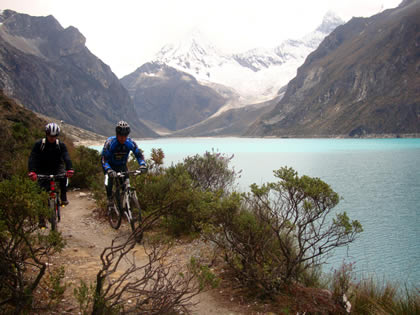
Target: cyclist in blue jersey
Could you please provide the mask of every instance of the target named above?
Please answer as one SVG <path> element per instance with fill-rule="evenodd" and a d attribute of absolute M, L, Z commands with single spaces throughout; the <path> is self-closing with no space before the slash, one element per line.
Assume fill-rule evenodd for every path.
<path fill-rule="evenodd" d="M 128 123 L 124 121 L 119 121 L 116 127 L 116 135 L 108 138 L 105 143 L 101 154 L 102 158 L 101 158 L 103 170 L 105 174 L 108 174 L 109 179 L 106 187 L 107 197 L 110 202 L 112 195 L 113 179 L 115 178 L 117 172 L 123 172 L 127 171 L 127 163 L 130 151 L 133 152 L 141 169 L 147 169 L 143 154 L 137 145 L 135 141 L 128 137 L 130 131 L 130 127 Z"/>

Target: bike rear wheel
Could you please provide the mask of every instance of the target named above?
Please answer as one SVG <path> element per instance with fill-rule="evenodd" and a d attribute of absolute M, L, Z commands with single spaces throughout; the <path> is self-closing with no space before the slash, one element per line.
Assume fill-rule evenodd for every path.
<path fill-rule="evenodd" d="M 112 228 L 117 229 L 120 227 L 122 218 L 121 214 L 120 199 L 120 195 L 118 191 L 114 191 L 113 194 L 112 202 L 108 205 L 108 216 L 109 222 Z"/>
<path fill-rule="evenodd" d="M 136 231 L 136 229 L 137 226 L 138 228 L 141 224 L 141 211 L 139 203 L 137 198 L 135 194 L 130 194 L 130 206 L 131 210 L 132 220 L 130 220 L 130 223 L 132 231 L 137 233 L 136 236 L 136 241 L 140 243 L 143 237 L 143 231 Z"/>

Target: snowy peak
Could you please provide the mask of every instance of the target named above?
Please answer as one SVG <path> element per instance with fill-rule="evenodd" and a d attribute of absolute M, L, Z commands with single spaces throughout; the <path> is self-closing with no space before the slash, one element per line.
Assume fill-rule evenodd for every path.
<path fill-rule="evenodd" d="M 336 27 L 345 23 L 345 21 L 343 20 L 337 15 L 333 12 L 332 11 L 328 11 L 325 15 L 321 24 L 316 30 L 325 34 L 328 34 L 332 32 Z"/>
<path fill-rule="evenodd" d="M 257 48 L 233 55 L 223 54 L 200 32 L 196 30 L 192 31 L 184 38 L 175 44 L 170 44 L 163 47 L 156 56 L 155 60 L 190 74 L 200 81 L 207 84 L 214 83 L 224 85 L 233 89 L 242 96 L 241 104 L 264 101 L 276 97 L 280 88 L 287 84 L 296 74 L 297 69 L 311 52 L 315 50 L 326 36 L 339 25 L 345 23 L 335 14 L 329 11 L 324 17 L 322 23 L 317 29 L 300 39 L 289 39 L 269 49 L 263 48 Z"/>
<path fill-rule="evenodd" d="M 200 77 L 202 77 L 204 71 L 204 77 L 208 77 L 211 75 L 204 69 L 208 69 L 226 61 L 226 59 L 206 38 L 199 30 L 193 30 L 179 42 L 166 45 L 160 50 L 156 56 L 156 61 L 167 64 Z"/>

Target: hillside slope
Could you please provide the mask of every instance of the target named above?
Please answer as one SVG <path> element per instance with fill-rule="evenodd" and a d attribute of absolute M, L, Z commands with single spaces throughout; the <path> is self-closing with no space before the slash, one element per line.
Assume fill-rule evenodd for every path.
<path fill-rule="evenodd" d="M 0 142 L 0 181 L 4 179 L 9 178 L 13 175 L 27 170 L 27 161 L 31 149 L 35 141 L 45 135 L 44 128 L 46 121 L 38 117 L 32 112 L 19 105 L 12 99 L 8 98 L 0 89 L 0 138 L 4 140 Z"/>

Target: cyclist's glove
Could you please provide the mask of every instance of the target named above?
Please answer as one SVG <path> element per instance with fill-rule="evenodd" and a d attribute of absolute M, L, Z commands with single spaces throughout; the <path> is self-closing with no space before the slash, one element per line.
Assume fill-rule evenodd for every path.
<path fill-rule="evenodd" d="M 117 174 L 113 169 L 109 169 L 108 168 L 107 173 L 110 178 L 114 178 L 118 175 Z"/>
<path fill-rule="evenodd" d="M 74 170 L 67 170 L 66 173 L 66 177 L 70 178 L 71 177 L 74 175 Z"/>
<path fill-rule="evenodd" d="M 29 172 L 28 175 L 32 181 L 36 181 L 37 179 L 37 174 L 34 172 Z"/>

